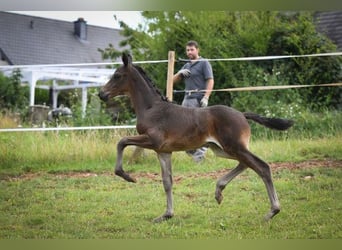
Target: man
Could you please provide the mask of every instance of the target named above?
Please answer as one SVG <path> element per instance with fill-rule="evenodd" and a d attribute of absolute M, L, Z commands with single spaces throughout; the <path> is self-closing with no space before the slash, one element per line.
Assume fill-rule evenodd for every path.
<path fill-rule="evenodd" d="M 198 43 L 195 41 L 189 41 L 186 45 L 186 53 L 189 60 L 173 77 L 173 82 L 176 83 L 182 80 L 185 82 L 185 95 L 181 106 L 190 107 L 204 107 L 208 106 L 208 101 L 214 86 L 214 80 L 213 73 L 211 65 L 208 60 L 203 59 L 199 54 L 200 51 Z M 199 162 L 203 160 L 207 150 L 206 146 L 195 150 L 187 151 L 188 154 L 192 155 L 194 161 Z"/>

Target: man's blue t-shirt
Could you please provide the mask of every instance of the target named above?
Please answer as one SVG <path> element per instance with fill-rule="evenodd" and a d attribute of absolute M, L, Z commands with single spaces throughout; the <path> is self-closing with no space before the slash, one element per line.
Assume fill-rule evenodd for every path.
<path fill-rule="evenodd" d="M 202 58 L 201 57 L 198 61 L 186 63 L 182 68 L 182 69 L 186 69 L 190 70 L 191 74 L 190 77 L 188 77 L 184 78 L 185 85 L 185 89 L 186 91 L 195 90 L 206 90 L 206 81 L 209 79 L 213 79 L 213 73 L 211 65 L 208 60 L 206 60 Z M 186 92 L 184 99 L 185 98 L 197 98 L 198 100 L 202 99 L 205 93 L 206 92 L 199 92 L 193 91 L 195 92 Z"/>

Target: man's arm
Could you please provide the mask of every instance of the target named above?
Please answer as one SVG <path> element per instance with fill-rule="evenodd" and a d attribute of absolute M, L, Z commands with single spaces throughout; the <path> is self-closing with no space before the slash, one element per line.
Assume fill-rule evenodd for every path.
<path fill-rule="evenodd" d="M 213 89 L 214 85 L 214 80 L 213 78 L 209 78 L 208 80 L 207 78 L 206 85 L 207 85 L 206 88 L 205 94 L 203 98 L 201 99 L 200 104 L 201 107 L 207 107 L 208 105 L 209 98 Z"/>
<path fill-rule="evenodd" d="M 214 79 L 212 78 L 208 79 L 207 78 L 206 85 L 206 91 L 204 97 L 206 97 L 208 100 L 210 96 L 214 87 Z"/>
<path fill-rule="evenodd" d="M 182 76 L 178 71 L 175 75 L 174 73 L 173 80 L 173 82 L 174 84 L 180 82 L 182 80 Z"/>
<path fill-rule="evenodd" d="M 190 70 L 186 69 L 182 69 L 178 71 L 173 77 L 173 83 L 176 83 L 183 79 L 185 77 L 190 77 L 191 73 Z"/>

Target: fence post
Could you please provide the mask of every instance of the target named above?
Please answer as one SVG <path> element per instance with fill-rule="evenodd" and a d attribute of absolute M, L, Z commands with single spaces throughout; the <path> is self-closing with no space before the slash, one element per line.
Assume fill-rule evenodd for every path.
<path fill-rule="evenodd" d="M 174 70 L 175 56 L 175 52 L 173 51 L 169 51 L 168 54 L 168 64 L 167 79 L 166 94 L 167 98 L 171 101 L 173 100 L 173 80 Z"/>

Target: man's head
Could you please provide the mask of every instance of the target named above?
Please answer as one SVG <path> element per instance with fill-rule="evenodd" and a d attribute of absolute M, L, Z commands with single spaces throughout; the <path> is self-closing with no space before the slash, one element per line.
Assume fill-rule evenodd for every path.
<path fill-rule="evenodd" d="M 199 47 L 197 42 L 192 40 L 188 42 L 187 41 L 186 48 L 186 53 L 189 59 L 191 60 L 195 60 L 199 58 Z"/>

